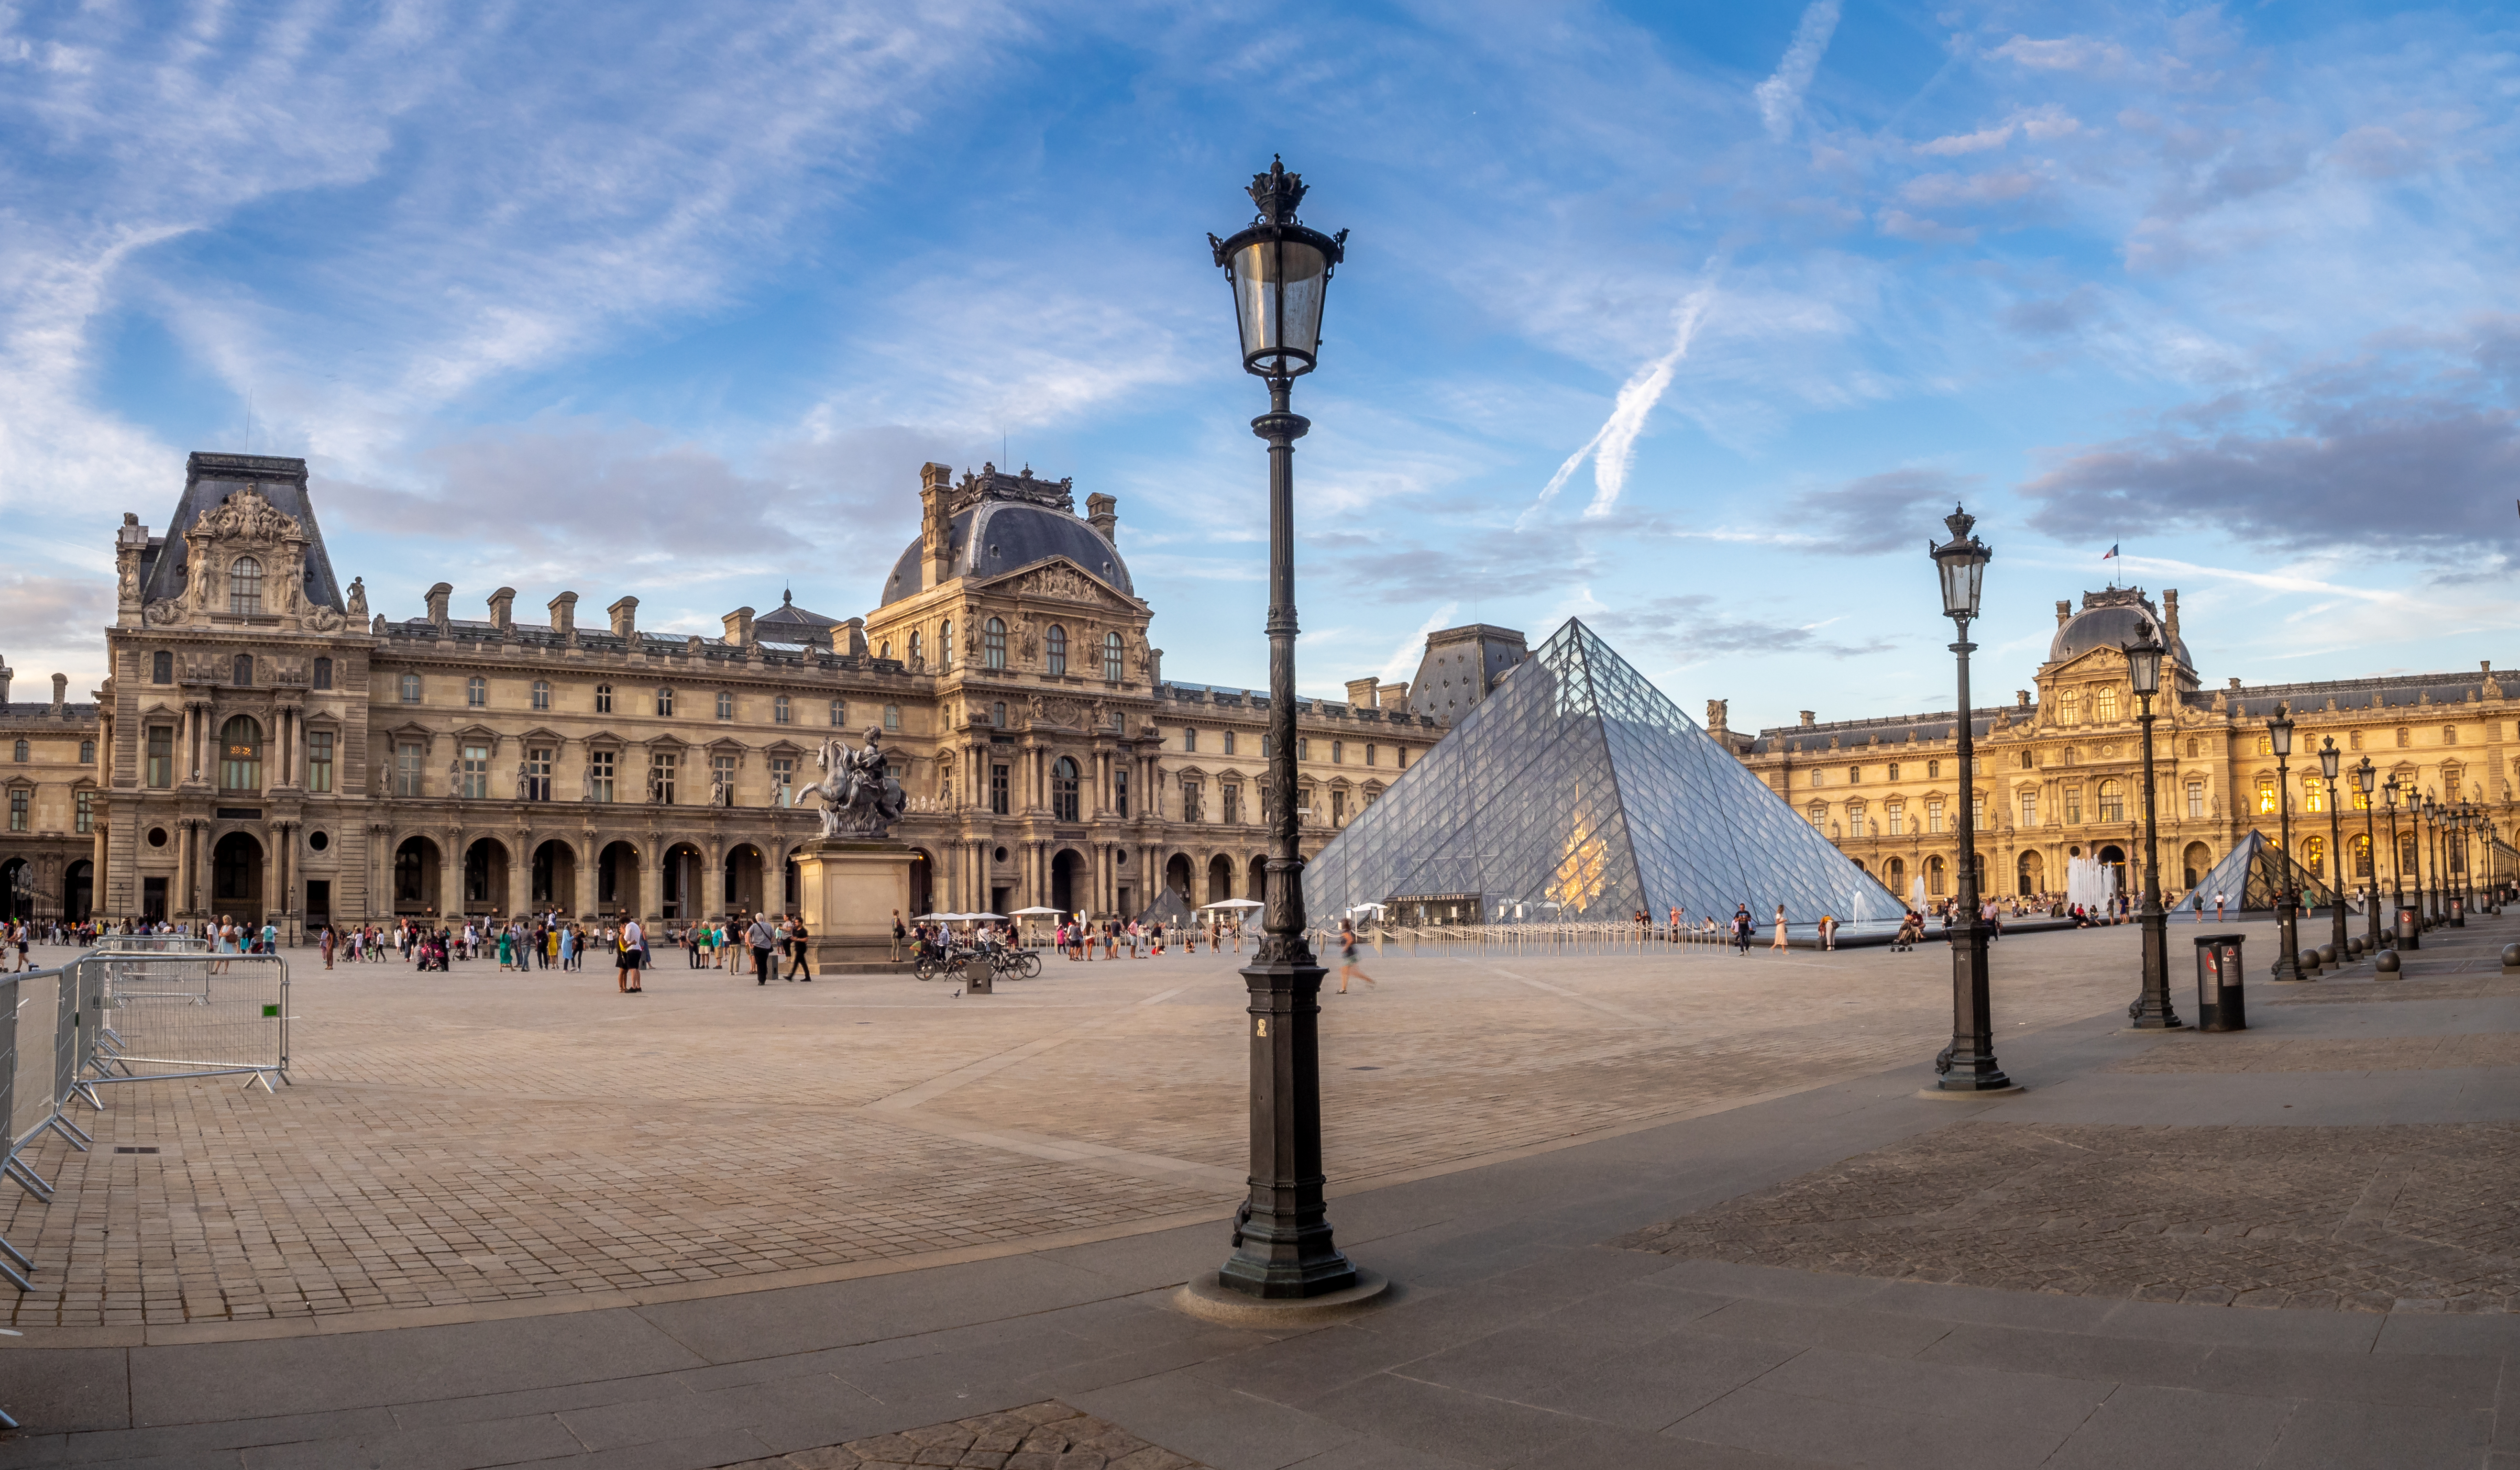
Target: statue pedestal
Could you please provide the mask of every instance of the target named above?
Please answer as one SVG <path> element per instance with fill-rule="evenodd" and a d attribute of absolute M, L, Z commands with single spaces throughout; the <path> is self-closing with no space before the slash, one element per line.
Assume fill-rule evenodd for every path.
<path fill-rule="evenodd" d="M 892 973 L 909 969 L 911 950 L 905 945 L 901 962 L 891 961 L 893 915 L 897 909 L 905 922 L 912 918 L 910 873 L 917 856 L 906 845 L 890 840 L 827 838 L 808 843 L 797 850 L 799 909 L 809 929 L 813 969 L 817 974 Z"/>

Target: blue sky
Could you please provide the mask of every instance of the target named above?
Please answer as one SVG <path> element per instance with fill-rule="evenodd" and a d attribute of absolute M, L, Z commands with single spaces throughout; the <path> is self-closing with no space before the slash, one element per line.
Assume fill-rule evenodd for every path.
<path fill-rule="evenodd" d="M 1000 460 L 1120 496 L 1121 537 L 1176 678 L 1263 683 L 1263 390 L 1238 369 L 1227 295 L 1202 240 L 1249 217 L 1240 186 L 1277 152 L 1311 184 L 1307 220 L 1351 231 L 1298 460 L 1305 688 L 1413 671 L 1422 630 L 1476 619 L 1543 633 L 1580 613 L 1688 709 L 1727 696 L 1736 726 L 1947 707 L 1950 663 L 1923 544 L 1958 496 L 1997 549 L 1979 639 L 1990 698 L 2027 682 L 2064 599 L 2122 575 L 2182 589 L 2186 636 L 2208 681 L 2315 678 L 2510 661 L 2516 449 L 2514 27 L 2508 12 L 2349 7 L 1407 5 L 121 5 L 103 0 L 0 11 L 0 504 L 14 531 L 0 575 L 0 647 L 24 683 L 100 676 L 112 527 L 127 509 L 161 527 L 193 448 L 250 448 L 310 459 L 336 565 L 401 617 L 442 576 L 468 611 L 504 583 L 536 609 L 565 587 L 597 608 L 635 592 L 645 626 L 710 632 L 739 604 L 862 613 L 915 525 L 919 465 Z"/>

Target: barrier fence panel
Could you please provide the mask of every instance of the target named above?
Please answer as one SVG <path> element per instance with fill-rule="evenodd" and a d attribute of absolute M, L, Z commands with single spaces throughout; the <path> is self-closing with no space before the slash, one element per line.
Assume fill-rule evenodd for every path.
<path fill-rule="evenodd" d="M 80 1007 L 94 1034 L 81 1039 L 89 1053 L 80 1086 L 194 1077 L 242 1075 L 270 1090 L 273 1074 L 287 1081 L 289 984 L 286 960 L 279 956 L 193 953 L 96 953 L 74 962 Z"/>

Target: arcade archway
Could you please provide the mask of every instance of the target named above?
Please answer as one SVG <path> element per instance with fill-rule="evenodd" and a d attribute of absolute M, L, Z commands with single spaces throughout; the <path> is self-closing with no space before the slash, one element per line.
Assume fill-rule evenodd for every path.
<path fill-rule="evenodd" d="M 262 882 L 264 852 L 261 845 L 250 833 L 231 832 L 217 841 L 212 853 L 211 908 L 215 913 L 233 917 L 246 924 L 258 926 L 262 916 L 264 899 Z"/>
<path fill-rule="evenodd" d="M 435 912 L 438 908 L 439 855 L 433 842 L 425 837 L 416 836 L 405 839 L 397 848 L 394 856 L 392 888 L 394 912 L 399 915 L 419 915 Z"/>

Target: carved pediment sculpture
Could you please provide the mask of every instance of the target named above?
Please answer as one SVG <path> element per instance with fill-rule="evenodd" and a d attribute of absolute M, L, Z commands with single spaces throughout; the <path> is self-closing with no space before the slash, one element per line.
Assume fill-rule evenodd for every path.
<path fill-rule="evenodd" d="M 171 625 L 181 620 L 181 610 L 178 604 L 170 599 L 158 599 L 148 603 L 144 615 L 148 622 L 158 625 Z"/>
<path fill-rule="evenodd" d="M 317 605 L 309 610 L 304 619 L 304 626 L 312 631 L 329 633 L 339 630 L 346 622 L 343 615 L 327 606 Z"/>
<path fill-rule="evenodd" d="M 1103 583 L 1065 561 L 1049 563 L 1018 574 L 1000 584 L 1021 594 L 1116 609 L 1125 606 L 1125 600 Z"/>

